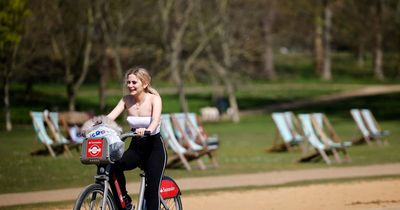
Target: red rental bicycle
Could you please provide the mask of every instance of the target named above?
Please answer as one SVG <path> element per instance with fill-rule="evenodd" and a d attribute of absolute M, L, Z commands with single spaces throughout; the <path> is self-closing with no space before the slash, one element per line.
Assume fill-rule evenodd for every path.
<path fill-rule="evenodd" d="M 116 176 L 110 173 L 110 169 L 113 162 L 110 157 L 110 147 L 108 139 L 105 136 L 100 138 L 87 138 L 83 141 L 82 148 L 81 162 L 84 164 L 95 164 L 97 167 L 97 172 L 95 176 L 95 182 L 87 186 L 82 190 L 75 203 L 74 210 L 88 209 L 93 210 L 116 210 L 125 209 L 125 205 Z M 170 176 L 164 176 L 162 179 L 160 189 L 160 203 L 161 209 L 170 210 L 182 210 L 181 192 L 176 182 Z M 146 176 L 143 170 L 140 174 L 140 185 L 138 193 L 136 209 L 141 210 L 145 210 L 145 201 L 144 197 Z M 119 136 L 122 141 L 129 137 L 133 137 L 132 140 L 136 140 L 140 138 L 135 132 L 128 132 Z M 112 189 L 111 185 L 115 185 Z"/>

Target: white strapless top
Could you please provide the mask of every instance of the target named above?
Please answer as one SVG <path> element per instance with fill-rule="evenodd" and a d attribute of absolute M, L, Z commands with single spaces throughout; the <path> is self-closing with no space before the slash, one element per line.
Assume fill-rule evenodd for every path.
<path fill-rule="evenodd" d="M 148 128 L 151 123 L 152 119 L 151 116 L 142 117 L 134 116 L 128 116 L 127 119 L 128 124 L 129 122 L 130 127 L 135 129 L 138 128 Z M 155 130 L 150 134 L 153 135 L 154 135 L 160 132 L 160 123 Z"/>

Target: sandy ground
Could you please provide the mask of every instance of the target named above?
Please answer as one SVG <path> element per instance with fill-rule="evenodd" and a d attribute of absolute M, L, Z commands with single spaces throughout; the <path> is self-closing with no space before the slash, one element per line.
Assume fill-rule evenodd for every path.
<path fill-rule="evenodd" d="M 256 210 L 263 210 L 267 209 L 274 210 L 321 210 L 319 209 L 330 210 L 363 209 L 400 209 L 400 180 L 384 180 L 380 181 L 370 181 L 322 184 L 317 184 L 305 186 L 288 187 L 226 192 L 220 192 L 183 196 L 183 201 L 184 209 L 193 210 L 201 210 L 205 209 L 212 210 L 230 210 L 234 209 L 241 210 L 249 209 Z"/>
<path fill-rule="evenodd" d="M 182 198 L 184 210 L 229 210 L 262 210 L 266 209 L 277 210 L 312 210 L 316 209 L 330 210 L 363 209 L 400 209 L 400 178 L 365 179 L 355 180 L 362 177 L 397 177 L 400 173 L 400 163 L 345 167 L 333 167 L 299 170 L 277 171 L 263 173 L 231 175 L 212 177 L 203 177 L 183 178 L 177 180 L 183 193 Z M 61 201 L 73 201 L 83 188 L 70 188 L 70 189 L 4 194 L 0 194 L 0 207 L 14 206 L 37 203 L 49 203 Z M 337 180 L 332 183 L 309 184 L 298 186 L 282 186 L 286 184 L 299 182 L 331 180 Z M 50 208 L 46 204 L 46 209 L 72 209 L 72 202 L 64 206 L 56 205 Z M 137 183 L 128 183 L 128 189 L 138 189 Z M 35 208 L 29 205 L 20 209 L 44 209 L 39 207 Z M 250 185 L 251 189 L 246 190 L 246 186 Z M 201 192 L 190 193 L 193 190 Z M 350 179 L 355 181 L 344 181 Z M 234 190 L 228 191 L 229 188 Z"/>
<path fill-rule="evenodd" d="M 243 190 L 237 190 L 230 192 L 225 191 L 190 194 L 182 197 L 184 210 L 191 210 L 254 210 L 368 210 L 400 210 L 400 180 L 396 179 L 387 179 L 379 181 L 357 181 L 341 183 L 315 184 L 303 186 L 283 187 L 263 189 Z M 66 206 L 62 208 L 50 208 L 56 210 L 64 210 L 71 209 L 73 206 Z"/>

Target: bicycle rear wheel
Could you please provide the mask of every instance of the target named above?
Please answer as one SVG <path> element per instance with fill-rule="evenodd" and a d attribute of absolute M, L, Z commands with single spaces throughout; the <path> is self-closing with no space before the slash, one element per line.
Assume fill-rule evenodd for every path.
<path fill-rule="evenodd" d="M 161 206 L 161 210 L 167 210 L 165 209 L 172 210 L 183 210 L 181 199 L 180 195 L 177 195 L 177 196 L 170 198 L 164 199 L 165 203 L 168 208 L 166 208 L 162 203 Z"/>
<path fill-rule="evenodd" d="M 91 184 L 84 189 L 78 197 L 74 207 L 74 210 L 115 210 L 117 209 L 113 200 L 111 192 L 108 192 L 107 195 L 106 207 L 102 209 L 102 203 L 104 195 L 104 186 L 103 186 L 99 184 Z"/>

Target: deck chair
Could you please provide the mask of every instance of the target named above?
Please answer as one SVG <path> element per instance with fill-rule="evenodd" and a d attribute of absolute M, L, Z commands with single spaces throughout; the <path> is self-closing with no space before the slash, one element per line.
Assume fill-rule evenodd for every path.
<path fill-rule="evenodd" d="M 45 120 L 43 112 L 36 112 L 30 111 L 30 115 L 32 119 L 34 129 L 38 140 L 45 145 L 45 147 L 52 157 L 56 157 L 56 153 L 59 153 L 60 151 L 64 152 L 64 144 L 56 141 L 50 138 L 46 130 L 45 124 Z M 33 155 L 36 154 L 44 153 L 42 152 L 44 151 L 41 150 L 30 153 Z"/>
<path fill-rule="evenodd" d="M 361 133 L 361 137 L 354 139 L 353 142 L 355 144 L 368 143 L 366 144 L 371 145 L 371 141 L 373 140 L 371 135 L 362 116 L 361 111 L 360 109 L 351 109 L 350 111 L 351 115 L 355 122 L 358 129 Z"/>
<path fill-rule="evenodd" d="M 281 151 L 289 151 L 293 150 L 293 146 L 298 145 L 302 143 L 304 139 L 304 136 L 300 134 L 300 133 L 296 131 L 294 123 L 293 114 L 292 112 L 274 112 L 271 116 L 276 127 L 275 138 L 274 136 L 273 144 L 271 148 L 270 148 L 266 150 L 270 152 Z M 277 142 L 282 141 L 282 144 Z"/>
<path fill-rule="evenodd" d="M 367 127 L 370 132 L 370 136 L 374 139 L 375 139 L 380 143 L 382 143 L 383 142 L 383 138 L 387 137 L 390 133 L 388 130 L 382 130 L 379 125 L 376 119 L 373 115 L 371 111 L 368 109 L 362 109 L 361 112 L 361 114 Z M 386 139 L 384 142 L 386 145 L 388 143 Z"/>
<path fill-rule="evenodd" d="M 304 156 L 302 156 L 299 160 L 299 162 L 307 162 L 317 158 L 320 157 L 324 160 L 326 164 L 330 165 L 332 162 L 329 157 L 328 155 L 329 155 L 333 154 L 337 162 L 340 164 L 341 160 L 336 149 L 331 147 L 328 145 L 323 143 L 315 132 L 314 127 L 312 122 L 312 118 L 311 114 L 299 114 L 298 116 L 302 125 L 303 130 L 307 140 L 310 144 L 316 151 L 317 152 Z"/>
<path fill-rule="evenodd" d="M 218 168 L 218 163 L 215 156 L 215 152 L 218 147 L 217 145 L 212 146 L 208 146 L 208 145 L 202 142 L 196 142 L 197 133 L 194 129 L 194 127 L 190 126 L 190 122 L 186 113 L 175 113 L 170 115 L 172 124 L 173 126 L 174 133 L 178 140 L 191 149 L 200 153 L 205 153 L 209 158 L 215 168 Z"/>
<path fill-rule="evenodd" d="M 203 126 L 200 117 L 199 117 L 194 113 L 187 113 L 187 115 L 185 116 L 188 123 L 188 125 L 191 129 L 193 133 L 195 133 L 197 139 L 204 145 L 205 145 L 211 149 L 218 149 L 219 145 L 219 141 L 218 136 L 214 135 L 210 136 L 211 135 L 208 135 Z"/>
<path fill-rule="evenodd" d="M 351 159 L 349 154 L 347 150 L 348 147 L 352 146 L 352 142 L 350 141 L 342 141 L 337 134 L 332 125 L 324 113 L 313 113 L 312 116 L 312 122 L 315 130 L 318 136 L 320 137 L 321 141 L 333 148 L 337 149 L 337 150 L 342 152 L 347 162 L 351 162 Z"/>
<path fill-rule="evenodd" d="M 46 122 L 47 126 L 50 130 L 53 137 L 54 140 L 55 138 L 55 141 L 63 145 L 64 149 L 68 155 L 72 155 L 69 149 L 70 144 L 71 146 L 71 141 L 67 140 L 60 129 L 60 127 L 58 123 L 58 113 L 56 112 L 48 112 L 47 110 L 43 112 L 44 120 Z"/>
<path fill-rule="evenodd" d="M 172 151 L 175 155 L 169 155 L 167 165 L 167 167 L 172 168 L 178 167 L 182 165 L 190 172 L 193 168 L 190 166 L 189 161 L 196 160 L 198 165 L 201 170 L 205 170 L 205 166 L 203 162 L 200 158 L 202 154 L 199 153 L 193 150 L 184 148 L 178 141 L 175 136 L 169 114 L 161 114 L 161 126 L 160 133 L 164 140 Z"/>

